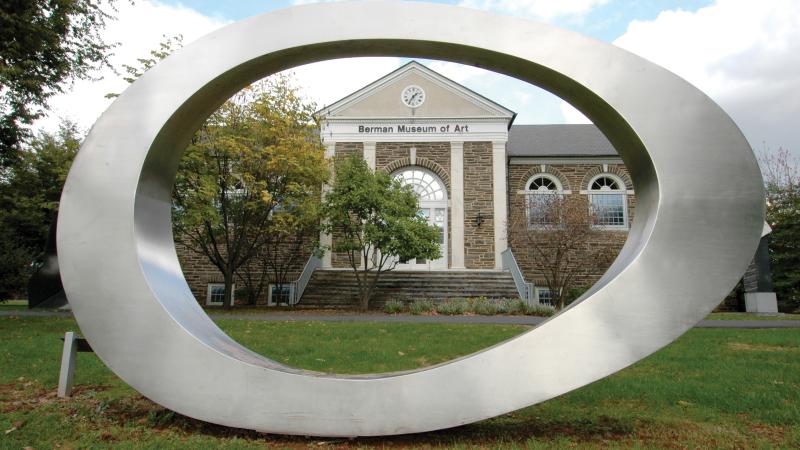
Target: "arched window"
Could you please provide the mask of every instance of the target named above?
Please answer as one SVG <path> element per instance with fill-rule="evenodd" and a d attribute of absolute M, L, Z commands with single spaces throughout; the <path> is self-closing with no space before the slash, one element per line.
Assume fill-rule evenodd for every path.
<path fill-rule="evenodd" d="M 549 174 L 542 173 L 533 176 L 526 184 L 526 211 L 529 228 L 560 226 L 563 218 L 562 216 L 563 190 L 561 184 L 557 178 Z"/>
<path fill-rule="evenodd" d="M 627 229 L 627 197 L 625 184 L 618 177 L 608 174 L 602 174 L 593 178 L 589 183 L 588 187 L 590 207 L 590 212 L 593 217 L 593 221 L 596 226 L 604 228 L 612 228 Z"/>
<path fill-rule="evenodd" d="M 410 186 L 419 196 L 419 207 L 418 214 L 426 219 L 429 224 L 437 228 L 439 232 L 439 241 L 441 256 L 438 260 L 429 260 L 418 258 L 407 261 L 400 261 L 398 268 L 405 270 L 429 270 L 433 268 L 447 268 L 448 257 L 447 252 L 448 234 L 447 213 L 447 193 L 443 182 L 434 173 L 420 167 L 415 166 L 405 168 L 393 173 L 392 177 L 405 186 Z"/>
<path fill-rule="evenodd" d="M 404 185 L 409 185 L 419 196 L 421 202 L 428 201 L 439 201 L 446 200 L 446 192 L 443 185 L 439 179 L 429 171 L 417 168 L 408 168 L 400 171 L 394 174 L 394 178 L 398 180 Z"/>

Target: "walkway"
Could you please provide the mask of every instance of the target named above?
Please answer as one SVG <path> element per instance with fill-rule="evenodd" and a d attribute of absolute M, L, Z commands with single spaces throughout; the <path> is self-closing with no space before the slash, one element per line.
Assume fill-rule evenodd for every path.
<path fill-rule="evenodd" d="M 482 324 L 526 325 L 534 326 L 544 322 L 546 318 L 530 316 L 430 316 L 420 316 L 405 314 L 391 315 L 370 313 L 364 314 L 347 313 L 337 314 L 316 314 L 310 313 L 288 314 L 280 313 L 258 314 L 209 314 L 212 319 L 227 319 L 278 321 L 315 321 L 348 322 L 414 323 Z M 800 328 L 800 320 L 702 320 L 694 328 L 726 328 L 749 329 L 784 328 Z M 21 317 L 72 317 L 71 312 L 61 311 L 37 311 L 23 310 L 21 311 L 0 311 L 0 317 L 16 316 Z"/>

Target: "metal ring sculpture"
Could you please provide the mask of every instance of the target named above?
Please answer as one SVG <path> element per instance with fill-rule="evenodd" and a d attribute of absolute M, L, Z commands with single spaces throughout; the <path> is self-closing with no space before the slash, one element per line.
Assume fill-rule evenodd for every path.
<path fill-rule="evenodd" d="M 232 24 L 176 52 L 141 77 L 120 96 L 94 125 L 73 165 L 63 193 L 58 228 L 58 250 L 64 284 L 80 328 L 104 363 L 141 394 L 181 414 L 219 424 L 276 433 L 335 436 L 386 435 L 441 429 L 492 417 L 561 395 L 625 368 L 673 341 L 712 310 L 742 275 L 758 244 L 764 213 L 764 197 L 760 174 L 752 151 L 734 122 L 706 95 L 669 71 L 614 46 L 541 24 L 448 6 L 399 2 L 369 2 L 313 5 L 282 10 Z M 183 277 L 174 247 L 170 223 L 171 192 L 179 159 L 192 134 L 212 111 L 237 90 L 264 76 L 305 63 L 341 57 L 382 55 L 409 56 L 447 60 L 486 68 L 539 85 L 570 102 L 593 120 L 618 150 L 630 172 L 637 190 L 637 211 L 626 245 L 605 275 L 575 304 L 539 327 L 503 343 L 449 363 L 405 373 L 347 376 L 320 374 L 290 368 L 256 354 L 233 341 L 211 321 L 197 303 Z"/>

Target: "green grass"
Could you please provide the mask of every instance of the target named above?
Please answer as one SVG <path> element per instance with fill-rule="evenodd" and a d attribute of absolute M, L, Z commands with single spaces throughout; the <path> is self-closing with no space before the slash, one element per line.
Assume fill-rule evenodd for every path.
<path fill-rule="evenodd" d="M 713 313 L 706 317 L 706 320 L 800 320 L 800 314 L 790 314 L 768 315 L 761 315 L 750 313 Z"/>
<path fill-rule="evenodd" d="M 671 345 L 622 372 L 551 401 L 490 420 L 453 429 L 418 435 L 345 441 L 267 435 L 215 426 L 174 414 L 139 396 L 115 377 L 93 354 L 79 353 L 75 396 L 65 401 L 54 397 L 60 354 L 60 335 L 77 327 L 71 318 L 1 318 L 0 326 L 0 448 L 52 448 L 58 446 L 76 448 L 304 448 L 326 443 L 336 447 L 566 448 L 800 448 L 800 329 L 694 329 Z M 402 370 L 436 363 L 483 348 L 525 330 L 516 326 L 386 323 L 268 322 L 222 319 L 217 323 L 236 339 L 252 349 L 294 366 L 326 372 L 349 373 Z"/>
<path fill-rule="evenodd" d="M 9 311 L 28 310 L 28 304 L 27 300 L 5 300 L 0 303 L 0 311 Z"/>

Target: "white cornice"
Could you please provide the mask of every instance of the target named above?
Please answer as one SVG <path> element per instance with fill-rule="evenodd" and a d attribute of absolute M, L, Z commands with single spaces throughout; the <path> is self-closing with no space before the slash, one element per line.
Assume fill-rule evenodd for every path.
<path fill-rule="evenodd" d="M 450 142 L 454 141 L 469 142 L 484 142 L 488 141 L 504 143 L 508 141 L 508 130 L 504 120 L 470 120 L 452 119 L 408 120 L 407 118 L 402 120 L 336 121 L 323 122 L 321 132 L 321 137 L 324 142 Z M 431 132 L 406 132 L 400 127 L 431 127 Z M 361 130 L 366 127 L 369 131 Z"/>
<path fill-rule="evenodd" d="M 508 119 L 504 117 L 490 116 L 457 117 L 451 118 L 438 116 L 414 117 L 403 116 L 405 117 L 327 117 L 324 122 L 345 124 L 352 123 L 356 124 L 373 123 L 401 123 L 406 124 L 427 123 L 436 122 L 434 123 L 447 122 L 454 123 L 459 122 L 476 123 L 480 122 L 487 123 L 496 123 L 507 124 Z"/>

